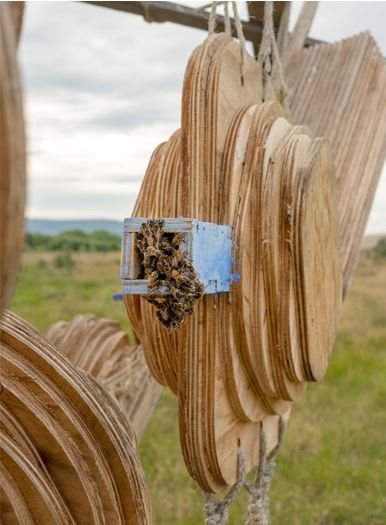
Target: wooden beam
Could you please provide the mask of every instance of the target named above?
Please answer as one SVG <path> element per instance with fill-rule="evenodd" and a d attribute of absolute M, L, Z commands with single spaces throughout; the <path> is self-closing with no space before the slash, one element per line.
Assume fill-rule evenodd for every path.
<path fill-rule="evenodd" d="M 282 12 L 279 24 L 277 35 L 277 44 L 280 58 L 283 58 L 288 42 L 289 38 L 289 24 L 291 8 L 291 2 L 286 0 L 284 8 Z"/>
<path fill-rule="evenodd" d="M 264 1 L 248 1 L 247 3 L 250 19 L 254 22 L 258 22 L 263 25 L 264 19 Z M 274 24 L 275 28 L 278 28 L 284 10 L 287 2 L 281 1 L 274 1 L 273 4 L 273 14 Z"/>
<path fill-rule="evenodd" d="M 313 22 L 317 9 L 318 5 L 318 1 L 306 1 L 303 5 L 295 26 L 291 34 L 288 45 L 286 51 L 286 60 L 289 62 L 292 56 L 301 51 L 303 47 Z"/>
<path fill-rule="evenodd" d="M 248 1 L 247 3 L 249 16 L 251 22 L 263 26 L 264 18 L 264 1 Z M 290 2 L 280 1 L 275 1 L 273 4 L 273 20 L 276 33 L 277 32 L 282 18 L 283 13 L 285 9 Z M 259 50 L 262 31 L 254 35 L 252 39 L 255 55 L 257 56 Z"/>
<path fill-rule="evenodd" d="M 24 14 L 25 2 L 23 1 L 15 1 L 10 3 L 10 11 L 13 22 L 14 27 L 17 41 L 19 43 L 22 27 Z"/>
<path fill-rule="evenodd" d="M 151 1 L 147 2 L 111 1 L 86 1 L 85 3 L 142 16 L 148 22 L 154 22 L 158 23 L 171 22 L 207 31 L 208 25 L 209 12 L 200 9 L 195 9 L 184 5 L 171 2 L 155 2 Z M 262 34 L 263 26 L 261 21 L 256 20 L 252 21 L 242 21 L 244 34 L 246 39 L 253 42 L 256 38 L 256 35 Z M 218 31 L 224 31 L 224 16 L 217 14 L 217 25 Z M 306 47 L 321 42 L 314 39 L 308 38 L 306 42 Z M 234 22 L 231 17 L 231 24 L 234 29 Z"/>

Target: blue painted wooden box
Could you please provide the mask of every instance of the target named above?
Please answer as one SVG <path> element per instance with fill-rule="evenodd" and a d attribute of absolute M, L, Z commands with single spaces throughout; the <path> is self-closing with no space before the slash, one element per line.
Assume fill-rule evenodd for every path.
<path fill-rule="evenodd" d="M 186 218 L 165 218 L 163 230 L 167 233 L 180 233 L 182 237 L 180 249 L 187 254 L 197 273 L 200 281 L 205 286 L 205 293 L 212 294 L 223 292 L 229 292 L 230 288 L 232 264 L 232 229 L 230 225 L 219 225 Z M 150 219 L 144 218 L 125 218 L 122 239 L 121 264 L 120 274 L 122 285 L 122 294 L 146 294 L 148 290 L 147 280 L 137 278 L 141 270 L 140 262 L 136 247 L 136 234 L 140 231 L 141 225 Z"/>

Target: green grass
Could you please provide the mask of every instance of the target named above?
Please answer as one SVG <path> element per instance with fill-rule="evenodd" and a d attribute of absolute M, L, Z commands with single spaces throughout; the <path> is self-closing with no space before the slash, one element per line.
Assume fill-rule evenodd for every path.
<path fill-rule="evenodd" d="M 386 266 L 363 257 L 344 306 L 339 333 L 327 377 L 322 385 L 310 385 L 303 401 L 294 407 L 286 436 L 285 446 L 279 457 L 271 494 L 272 525 L 384 525 L 386 521 Z M 71 271 L 54 267 L 54 254 L 26 253 L 24 258 L 12 309 L 43 330 L 58 319 L 69 319 L 79 313 L 92 312 L 98 315 L 117 319 L 129 330 L 123 305 L 111 300 L 111 294 L 119 290 L 119 253 L 78 254 L 74 256 L 76 263 Z M 191 525 L 203 522 L 202 510 L 203 500 L 202 495 L 186 472 L 179 446 L 176 400 L 171 393 L 165 390 L 140 445 L 140 451 L 152 498 L 155 523 L 162 525 Z M 231 511 L 229 524 L 243 524 L 247 499 L 245 494 L 239 496 Z"/>
<path fill-rule="evenodd" d="M 23 259 L 17 285 L 17 289 L 11 306 L 13 310 L 40 329 L 45 330 L 52 324 L 61 319 L 68 320 L 80 313 L 93 313 L 99 316 L 112 318 L 118 320 L 127 331 L 132 334 L 122 302 L 112 300 L 112 295 L 120 290 L 119 272 L 120 254 L 116 252 L 110 253 L 73 253 L 72 257 L 75 263 L 73 269 L 59 268 L 54 264 L 58 254 L 53 252 L 25 252 Z"/>

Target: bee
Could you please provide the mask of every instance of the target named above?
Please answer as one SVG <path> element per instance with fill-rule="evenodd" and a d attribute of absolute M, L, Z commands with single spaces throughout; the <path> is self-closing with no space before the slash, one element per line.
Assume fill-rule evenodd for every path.
<path fill-rule="evenodd" d="M 157 304 L 165 304 L 166 300 L 166 299 L 161 293 L 157 293 L 156 295 L 155 293 L 154 302 Z"/>
<path fill-rule="evenodd" d="M 175 315 L 179 318 L 180 318 L 183 316 L 184 312 L 184 305 L 180 303 L 177 303 L 173 305 L 173 311 Z"/>
<path fill-rule="evenodd" d="M 175 248 L 171 245 L 169 240 L 167 238 L 163 238 L 160 242 L 160 248 L 165 254 L 170 255 L 175 251 Z"/>
<path fill-rule="evenodd" d="M 149 256 L 160 257 L 161 255 L 160 249 L 159 251 L 154 245 L 150 245 L 147 249 L 146 252 Z"/>
<path fill-rule="evenodd" d="M 150 275 L 148 277 L 149 285 L 154 284 L 156 283 L 159 278 L 159 275 L 157 271 L 152 271 Z"/>
<path fill-rule="evenodd" d="M 174 269 L 175 268 L 181 264 L 181 263 L 184 259 L 183 255 L 179 250 L 175 250 L 171 256 L 171 265 Z"/>
<path fill-rule="evenodd" d="M 179 283 L 183 281 L 183 276 L 175 269 L 174 268 L 171 272 L 171 278 L 175 280 L 175 281 Z"/>
<path fill-rule="evenodd" d="M 142 264 L 145 270 L 145 274 L 146 273 L 146 269 L 149 268 L 150 264 L 150 256 L 146 253 L 144 253 L 143 258 L 143 260 Z"/>
<path fill-rule="evenodd" d="M 179 326 L 183 323 L 181 323 L 176 320 L 171 320 L 169 326 L 169 330 L 172 331 L 173 331 L 179 328 Z"/>
<path fill-rule="evenodd" d="M 161 309 L 159 309 L 156 313 L 157 316 L 162 323 L 165 324 L 169 322 L 169 314 L 167 309 L 165 308 Z"/>
<path fill-rule="evenodd" d="M 141 252 L 143 252 L 145 248 L 145 242 L 141 237 L 140 239 L 139 235 L 137 236 L 136 245 L 137 249 Z"/>
<path fill-rule="evenodd" d="M 172 240 L 172 246 L 176 247 L 177 248 L 179 247 L 183 238 L 182 234 L 180 233 L 175 233 Z"/>
<path fill-rule="evenodd" d="M 162 258 L 157 261 L 157 269 L 160 274 L 164 274 L 169 280 L 171 278 L 172 270 L 171 266 L 168 261 L 163 258 Z"/>
<path fill-rule="evenodd" d="M 183 297 L 183 293 L 177 288 L 172 287 L 170 290 L 170 291 L 172 295 L 173 299 L 180 301 Z"/>

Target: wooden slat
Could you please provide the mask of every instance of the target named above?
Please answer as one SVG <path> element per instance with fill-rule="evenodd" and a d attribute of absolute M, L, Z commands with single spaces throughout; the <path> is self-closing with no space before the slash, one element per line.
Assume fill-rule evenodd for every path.
<path fill-rule="evenodd" d="M 291 2 L 285 2 L 286 6 L 283 9 L 278 28 L 277 37 L 277 42 L 279 54 L 280 58 L 284 56 L 284 52 L 288 43 L 289 37 L 289 22 L 290 18 Z"/>
<path fill-rule="evenodd" d="M 142 435 L 161 393 L 161 387 L 152 377 L 146 363 L 141 345 L 130 345 L 127 334 L 122 330 L 117 322 L 107 319 L 99 318 L 91 314 L 77 316 L 68 322 L 60 321 L 51 326 L 47 332 L 47 338 L 77 366 L 89 374 L 106 388 L 119 402 L 130 422 L 138 438 Z"/>
<path fill-rule="evenodd" d="M 386 149 L 386 73 L 385 62 L 374 39 L 368 32 L 331 44 L 323 44 L 307 50 L 303 49 L 293 57 L 287 67 L 286 76 L 290 91 L 289 104 L 292 117 L 295 123 L 308 125 L 315 134 L 329 138 L 334 156 L 337 173 L 341 250 L 343 258 L 344 295 L 348 288 L 359 256 L 361 243 L 377 185 L 385 159 Z"/>
<path fill-rule="evenodd" d="M 302 49 L 306 40 L 316 13 L 318 5 L 318 1 L 308 1 L 303 4 L 302 8 L 297 20 L 296 24 L 289 40 L 289 44 L 285 54 L 286 59 L 290 60 L 291 57 Z"/>
<path fill-rule="evenodd" d="M 17 61 L 17 48 L 21 24 L 22 7 L 19 3 L 1 2 L 0 7 L 0 254 L 0 316 L 2 311 L 9 303 L 18 271 L 21 253 L 24 241 L 24 209 L 26 193 L 26 152 L 22 92 Z"/>
<path fill-rule="evenodd" d="M 11 8 L 11 14 L 13 21 L 14 29 L 17 41 L 19 43 L 23 23 L 24 15 L 25 2 L 21 1 L 17 1 L 13 2 L 7 2 Z"/>
<path fill-rule="evenodd" d="M 115 400 L 95 381 L 74 365 L 51 344 L 39 331 L 11 312 L 4 312 L 0 325 L 0 380 L 2 385 L 0 411 L 1 425 L 0 451 L 2 472 L 6 469 L 8 482 L 5 487 L 8 515 L 5 524 L 20 525 L 45 524 L 65 525 L 86 524 L 146 525 L 151 523 L 151 511 L 148 493 L 138 454 L 135 434 Z M 5 499 L 0 494 L 0 504 Z"/>
<path fill-rule="evenodd" d="M 249 16 L 251 21 L 262 26 L 264 21 L 264 8 L 265 2 L 261 1 L 247 1 Z M 279 27 L 283 13 L 286 7 L 289 2 L 281 2 L 275 1 L 273 7 L 273 19 L 275 30 L 277 31 Z M 252 40 L 254 48 L 255 55 L 257 56 L 260 44 L 261 38 L 261 31 L 254 36 Z"/>
<path fill-rule="evenodd" d="M 155 22 L 160 23 L 167 22 L 171 22 L 199 29 L 208 30 L 208 23 L 209 13 L 200 9 L 196 9 L 183 5 L 170 2 L 152 2 L 100 1 L 86 1 L 85 3 L 142 16 L 149 22 Z M 262 33 L 263 26 L 261 22 L 255 21 L 251 22 L 243 21 L 242 24 L 245 37 L 248 41 L 253 41 L 257 35 Z M 221 15 L 217 15 L 217 30 L 220 32 L 224 31 L 224 17 Z M 306 40 L 306 45 L 313 45 L 320 41 L 310 38 Z M 232 28 L 234 26 L 233 18 L 231 19 Z M 280 4 L 285 2 L 276 2 Z"/>
<path fill-rule="evenodd" d="M 264 18 L 264 9 L 265 1 L 247 1 L 250 18 L 254 21 L 257 21 L 263 24 Z M 279 26 L 282 15 L 286 6 L 287 2 L 275 1 L 273 4 L 273 14 L 274 24 L 276 28 Z"/>

